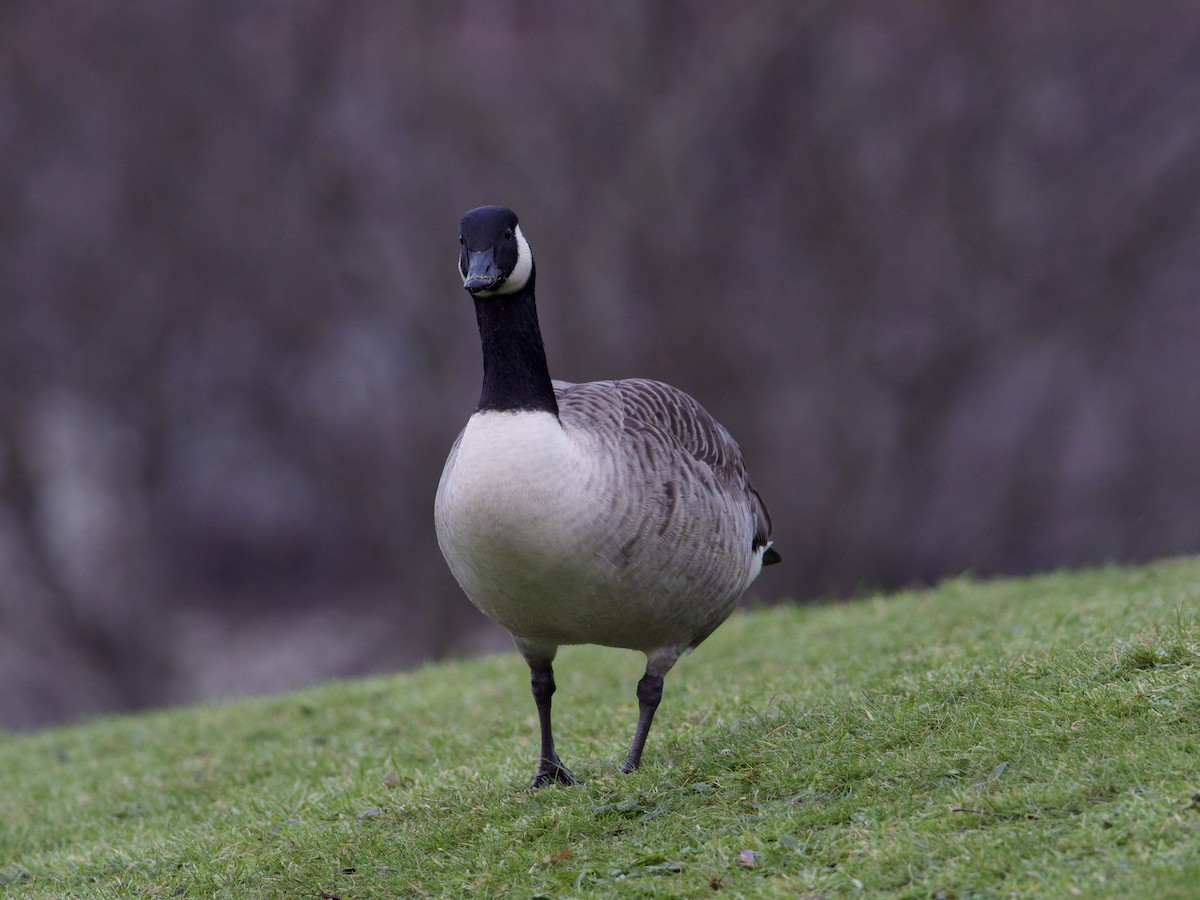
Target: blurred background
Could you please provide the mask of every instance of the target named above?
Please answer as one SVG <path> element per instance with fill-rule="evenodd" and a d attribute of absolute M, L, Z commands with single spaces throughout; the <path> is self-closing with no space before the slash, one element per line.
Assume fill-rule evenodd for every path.
<path fill-rule="evenodd" d="M 553 375 L 573 381 L 637 375 L 668 380 L 698 397 L 738 438 L 772 514 L 784 565 L 768 570 L 750 591 L 760 601 L 835 599 L 969 571 L 986 576 L 1200 551 L 1200 10 L 1189 4 L 915 2 L 496 2 L 386 3 L 246 0 L 195 3 L 10 0 L 0 12 L 0 728 L 23 728 L 87 715 L 266 691 L 510 646 L 458 592 L 435 546 L 431 504 L 446 452 L 477 401 L 481 365 L 472 305 L 455 275 L 458 216 L 484 202 L 513 206 L 538 257 L 541 320 Z"/>

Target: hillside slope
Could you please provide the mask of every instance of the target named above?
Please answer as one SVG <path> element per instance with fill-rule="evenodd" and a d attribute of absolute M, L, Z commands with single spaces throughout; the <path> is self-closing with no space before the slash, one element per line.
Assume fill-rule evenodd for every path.
<path fill-rule="evenodd" d="M 557 667 L 556 727 L 564 760 L 588 784 L 528 793 L 538 736 L 525 666 L 515 654 L 428 667 L 410 674 L 330 685 L 291 695 L 111 719 L 0 740 L 0 892 L 18 896 L 289 897 L 512 896 L 836 896 L 852 893 L 907 897 L 1122 895 L 1189 896 L 1200 879 L 1200 560 L 1177 560 L 1137 569 L 1109 569 L 985 583 L 962 579 L 935 589 L 827 607 L 781 608 L 737 615 L 671 674 L 642 771 L 627 777 L 617 771 L 634 722 L 640 655 L 597 648 L 564 648 Z"/>

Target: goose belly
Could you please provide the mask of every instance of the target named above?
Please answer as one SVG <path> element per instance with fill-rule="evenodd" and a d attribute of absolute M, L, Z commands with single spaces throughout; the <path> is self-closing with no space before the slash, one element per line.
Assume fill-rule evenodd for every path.
<path fill-rule="evenodd" d="M 473 604 L 524 642 L 549 645 L 591 643 L 645 650 L 671 645 L 685 646 L 723 621 L 741 593 L 751 561 L 747 551 L 744 567 L 729 562 L 751 538 L 729 528 L 723 537 L 682 515 L 673 519 L 676 529 L 663 532 L 645 525 L 654 500 L 648 487 L 626 483 L 613 488 L 613 473 L 564 435 L 555 417 L 542 413 L 486 413 L 474 415 L 446 466 L 438 492 L 435 514 L 439 544 L 455 577 Z"/>

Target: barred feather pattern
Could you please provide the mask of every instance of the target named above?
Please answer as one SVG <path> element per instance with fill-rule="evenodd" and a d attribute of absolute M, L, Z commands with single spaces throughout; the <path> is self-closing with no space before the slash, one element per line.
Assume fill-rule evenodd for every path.
<path fill-rule="evenodd" d="M 669 384 L 647 379 L 631 379 L 575 384 L 558 380 L 553 381 L 563 423 L 604 423 L 611 427 L 616 409 L 621 410 L 621 428 L 633 446 L 642 448 L 642 455 L 677 449 L 706 465 L 712 473 L 714 487 L 744 501 L 754 519 L 755 526 L 751 551 L 770 544 L 771 521 L 763 501 L 751 485 L 740 449 L 727 430 L 708 413 L 694 398 Z"/>
<path fill-rule="evenodd" d="M 435 513 L 439 541 L 456 578 L 474 604 L 512 632 L 525 655 L 550 659 L 559 644 L 590 643 L 641 650 L 666 667 L 705 638 L 729 615 L 754 574 L 770 535 L 770 521 L 763 503 L 750 484 L 739 449 L 728 433 L 691 397 L 666 384 L 641 379 L 576 384 L 554 381 L 558 412 L 477 412 L 454 446 L 439 486 Z"/>

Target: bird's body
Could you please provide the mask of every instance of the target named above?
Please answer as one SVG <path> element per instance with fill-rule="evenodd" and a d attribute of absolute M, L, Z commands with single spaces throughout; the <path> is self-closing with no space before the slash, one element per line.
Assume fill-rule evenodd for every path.
<path fill-rule="evenodd" d="M 745 474 L 731 439 L 718 425 L 689 446 L 660 421 L 671 408 L 691 412 L 695 401 L 663 383 L 633 379 L 580 385 L 555 384 L 560 416 L 542 412 L 479 412 L 472 417 L 447 462 L 436 507 L 438 529 L 446 545 L 458 548 L 449 562 L 458 582 L 478 607 L 525 643 L 550 647 L 565 644 L 592 643 L 676 656 L 698 643 L 726 618 L 754 572 L 766 540 L 753 547 L 755 532 L 766 529 L 758 510 L 747 500 Z"/>
<path fill-rule="evenodd" d="M 553 692 L 552 661 L 559 645 L 587 643 L 638 650 L 648 655 L 647 673 L 639 687 L 641 715 L 626 769 L 637 767 L 667 670 L 722 623 L 763 564 L 779 560 L 770 546 L 770 522 L 761 500 L 750 484 L 736 442 L 694 399 L 667 384 L 641 379 L 572 384 L 549 381 L 534 305 L 532 256 L 512 213 L 502 207 L 485 207 L 463 216 L 460 270 L 475 299 L 484 351 L 484 388 L 480 404 L 450 452 L 437 493 L 435 516 L 439 544 L 455 577 L 474 605 L 509 630 L 531 667 L 533 689 L 542 719 L 543 754 L 535 785 L 574 779 L 558 760 L 549 731 L 549 694 Z"/>

